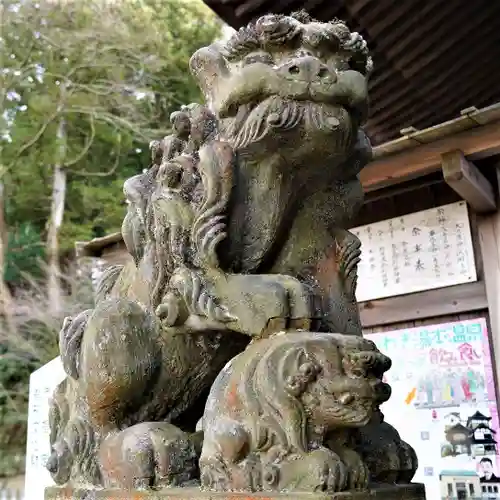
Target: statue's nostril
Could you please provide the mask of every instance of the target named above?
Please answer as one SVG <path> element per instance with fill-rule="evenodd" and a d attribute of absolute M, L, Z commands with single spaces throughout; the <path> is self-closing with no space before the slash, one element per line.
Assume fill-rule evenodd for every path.
<path fill-rule="evenodd" d="M 330 73 L 328 69 L 325 67 L 323 67 L 319 69 L 318 73 L 318 77 L 322 79 L 328 77 Z"/>
<path fill-rule="evenodd" d="M 288 70 L 290 74 L 296 75 L 300 73 L 300 68 L 296 65 L 291 65 Z"/>

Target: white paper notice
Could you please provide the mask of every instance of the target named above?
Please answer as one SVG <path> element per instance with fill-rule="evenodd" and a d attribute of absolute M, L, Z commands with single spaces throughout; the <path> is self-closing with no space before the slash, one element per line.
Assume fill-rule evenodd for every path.
<path fill-rule="evenodd" d="M 466 202 L 459 202 L 351 229 L 362 242 L 362 254 L 358 272 L 359 276 L 356 296 L 359 302 L 450 286 L 477 280 L 472 240 Z"/>
<path fill-rule="evenodd" d="M 44 500 L 44 488 L 54 484 L 49 472 L 45 469 L 45 465 L 50 454 L 50 434 L 48 418 L 49 410 L 49 403 L 53 393 L 58 384 L 62 382 L 66 376 L 59 356 L 58 357 L 31 374 L 29 390 L 29 405 L 26 460 L 25 489 L 25 498 L 29 500 Z"/>

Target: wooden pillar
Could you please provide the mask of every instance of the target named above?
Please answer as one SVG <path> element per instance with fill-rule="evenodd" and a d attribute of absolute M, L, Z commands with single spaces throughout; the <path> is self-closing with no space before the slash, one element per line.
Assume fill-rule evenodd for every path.
<path fill-rule="evenodd" d="M 484 276 L 489 312 L 491 328 L 491 334 L 490 338 L 492 353 L 492 363 L 494 368 L 495 376 L 497 402 L 500 403 L 500 292 L 500 210 L 492 214 L 483 216 L 478 218 L 478 228 L 481 252 L 483 262 Z"/>

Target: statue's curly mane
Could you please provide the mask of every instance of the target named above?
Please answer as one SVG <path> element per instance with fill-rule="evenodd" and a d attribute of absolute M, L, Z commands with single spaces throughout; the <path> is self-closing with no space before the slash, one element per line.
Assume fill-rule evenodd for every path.
<path fill-rule="evenodd" d="M 297 336 L 289 333 L 289 341 L 278 335 L 275 341 L 260 355 L 253 356 L 242 374 L 239 392 L 242 406 L 247 409 L 247 414 L 257 417 L 251 417 L 251 448 L 257 451 L 265 451 L 272 447 L 277 445 L 287 451 L 307 452 L 307 412 L 300 398 L 302 392 L 306 391 L 311 380 L 304 383 L 299 392 L 292 394 L 286 387 L 288 378 L 298 375 L 300 365 L 307 361 L 321 366 L 323 359 L 322 352 L 328 343 L 328 339 L 319 334 L 316 339 L 297 345 Z"/>
<path fill-rule="evenodd" d="M 302 10 L 288 15 L 276 15 L 264 16 L 240 29 L 230 37 L 223 47 L 223 53 L 228 61 L 238 61 L 250 52 L 272 48 L 273 46 L 280 47 L 284 44 L 301 44 L 302 26 L 310 24 L 322 24 L 324 28 L 324 38 L 328 40 L 331 47 L 349 54 L 357 70 L 363 74 L 368 75 L 373 70 L 373 62 L 369 54 L 366 44 L 358 45 L 352 45 L 353 38 L 345 23 L 337 18 L 325 23 L 319 21 L 310 16 L 306 11 Z M 272 27 L 262 27 L 263 20 L 272 19 Z"/>
<path fill-rule="evenodd" d="M 66 378 L 57 386 L 49 405 L 49 416 L 50 438 L 51 443 L 56 441 L 60 432 L 66 425 L 69 419 L 70 407 L 66 395 L 68 379 Z"/>

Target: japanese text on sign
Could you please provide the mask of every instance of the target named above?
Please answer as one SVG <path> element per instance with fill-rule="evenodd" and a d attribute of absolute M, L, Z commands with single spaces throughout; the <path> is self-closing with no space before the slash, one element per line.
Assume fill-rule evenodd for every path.
<path fill-rule="evenodd" d="M 357 291 L 357 298 L 360 302 L 454 285 L 477 280 L 467 207 L 465 201 L 451 204 L 356 228 L 350 230 L 362 241 L 362 256 L 358 271 L 359 275 Z"/>

